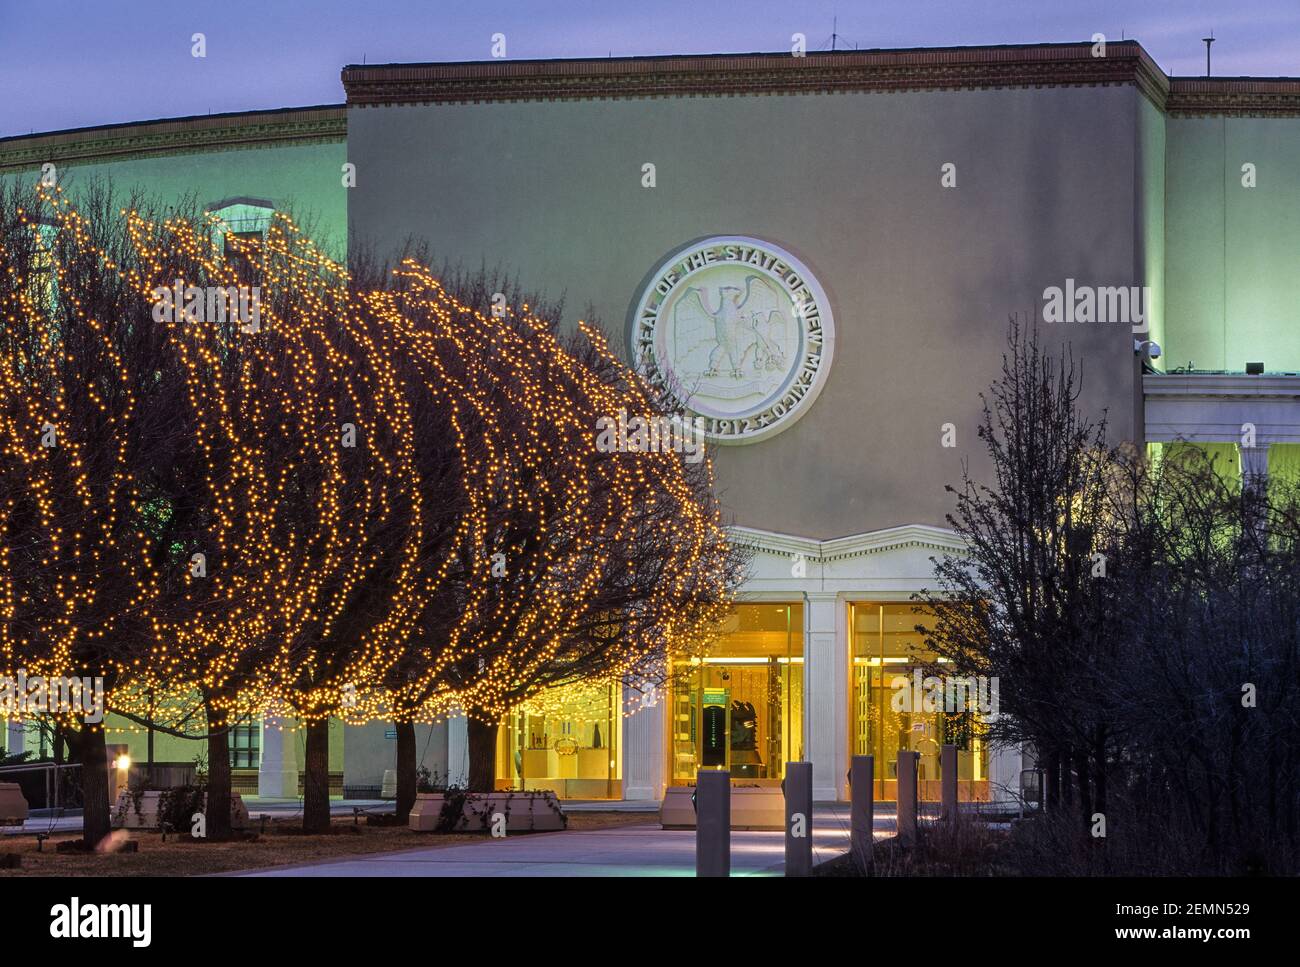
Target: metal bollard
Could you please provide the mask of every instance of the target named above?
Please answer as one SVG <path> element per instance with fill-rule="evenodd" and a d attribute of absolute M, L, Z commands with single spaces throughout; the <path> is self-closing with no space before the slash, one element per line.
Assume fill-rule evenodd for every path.
<path fill-rule="evenodd" d="M 785 875 L 802 877 L 811 875 L 813 855 L 812 844 L 813 805 L 812 792 L 812 763 L 800 761 L 787 763 L 784 783 L 785 813 Z"/>
<path fill-rule="evenodd" d="M 958 814 L 958 781 L 957 746 L 950 744 L 946 744 L 941 747 L 940 758 L 941 782 L 941 820 L 956 822 Z"/>
<path fill-rule="evenodd" d="M 850 774 L 851 819 L 850 826 L 850 853 L 860 872 L 869 872 L 873 866 L 874 756 L 852 756 Z"/>
<path fill-rule="evenodd" d="M 916 843 L 917 823 L 917 767 L 918 753 L 906 750 L 899 750 L 897 760 L 897 835 L 900 845 L 911 846 Z"/>
<path fill-rule="evenodd" d="M 728 877 L 730 872 L 730 772 L 713 770 L 702 770 L 697 773 L 696 798 L 696 877 Z"/>

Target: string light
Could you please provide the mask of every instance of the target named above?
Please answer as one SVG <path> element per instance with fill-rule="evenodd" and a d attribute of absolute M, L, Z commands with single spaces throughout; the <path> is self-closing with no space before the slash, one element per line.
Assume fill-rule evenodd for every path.
<path fill-rule="evenodd" d="M 0 535 L 0 668 L 53 677 L 74 672 L 105 677 L 110 708 L 166 728 L 192 728 L 198 704 L 233 721 L 291 710 L 303 721 L 442 720 L 463 710 L 495 722 L 513 708 L 540 715 L 579 694 L 666 678 L 667 656 L 706 653 L 731 605 L 731 553 L 719 516 L 678 452 L 602 453 L 594 446 L 598 417 L 662 411 L 648 386 L 620 362 L 597 327 L 579 323 L 591 356 L 583 359 L 526 305 L 496 313 L 463 304 L 417 261 L 402 261 L 390 287 L 362 290 L 282 213 L 261 238 L 239 238 L 215 220 L 120 213 L 125 245 L 103 240 L 104 222 L 81 215 L 59 189 L 40 189 L 42 220 L 19 208 L 18 223 L 33 239 L 0 238 L 6 350 L 0 362 Z M 261 292 L 256 332 L 237 319 L 154 315 L 156 290 L 246 287 L 255 281 Z M 141 444 L 169 416 L 180 435 L 174 494 Z M 431 474 L 422 414 L 435 414 L 450 473 Z M 158 327 L 148 360 L 128 358 L 131 325 Z M 498 553 L 529 579 L 519 585 L 493 572 Z M 158 386 L 174 387 L 175 413 L 157 411 Z M 73 359 L 66 327 L 81 327 L 74 346 L 94 358 Z M 653 539 L 653 567 L 629 553 Z M 38 428 L 52 426 L 57 446 L 43 447 Z M 346 425 L 355 430 L 355 447 L 340 442 Z M 700 472 L 711 490 L 713 469 L 706 459 Z M 183 514 L 186 532 L 166 542 Z M 202 509 L 180 508 L 179 494 Z"/>

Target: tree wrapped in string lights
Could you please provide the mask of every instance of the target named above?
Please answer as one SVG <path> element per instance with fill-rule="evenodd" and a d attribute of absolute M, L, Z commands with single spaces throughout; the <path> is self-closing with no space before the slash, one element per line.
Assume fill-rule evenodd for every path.
<path fill-rule="evenodd" d="M 436 561 L 442 577 L 420 640 L 391 691 L 397 722 L 462 709 L 468 717 L 471 789 L 492 789 L 497 725 L 510 708 L 572 682 L 662 683 L 668 652 L 703 652 L 730 603 L 744 560 L 728 542 L 712 494 L 711 465 L 669 450 L 618 452 L 598 447 L 600 421 L 617 419 L 619 412 L 667 417 L 665 406 L 611 351 L 598 327 L 586 323 L 567 341 L 556 334 L 556 313 L 548 320 L 524 303 L 495 299 L 486 274 L 454 280 L 455 295 L 418 262 L 407 260 L 383 301 L 392 326 L 402 327 L 416 366 L 423 369 L 428 395 L 445 400 L 460 441 L 458 461 L 476 479 L 461 527 Z M 421 460 L 422 479 L 435 493 L 441 467 L 438 458 Z M 414 774 L 412 754 L 398 772 Z"/>
<path fill-rule="evenodd" d="M 286 215 L 276 215 L 263 239 L 231 239 L 221 225 L 196 225 L 193 219 L 168 220 L 169 244 L 159 246 L 136 233 L 147 288 L 173 271 L 148 260 L 149 252 L 185 252 L 191 258 L 188 275 L 218 288 L 236 283 L 260 292 L 258 324 L 196 329 L 188 318 L 182 340 L 194 403 L 189 419 L 203 439 L 224 434 L 238 440 L 237 450 L 257 480 L 237 499 L 213 494 L 215 507 L 243 507 L 246 541 L 235 547 L 225 542 L 218 566 L 247 577 L 235 621 L 219 622 L 213 605 L 197 610 L 188 599 L 168 624 L 157 645 L 202 674 L 197 683 L 207 714 L 213 777 L 228 789 L 227 723 L 270 711 L 294 713 L 305 726 L 304 829 L 328 828 L 328 719 L 345 712 L 362 721 L 377 715 L 374 685 L 398 657 L 430 590 L 417 564 L 422 545 L 422 492 L 415 478 L 413 417 L 396 372 L 405 353 L 392 330 L 379 327 L 363 309 L 343 267 L 324 256 Z M 163 684 L 145 675 L 136 691 L 154 694 Z M 200 459 L 211 462 L 211 447 L 203 445 Z"/>
<path fill-rule="evenodd" d="M 212 610 L 179 614 L 171 636 L 195 646 L 185 650 L 194 666 L 202 669 L 210 735 L 220 739 L 210 754 L 229 784 L 224 723 L 270 710 L 296 712 L 306 731 L 304 828 L 328 827 L 328 717 L 346 709 L 361 717 L 374 714 L 363 698 L 375 692 L 367 683 L 397 657 L 425 592 L 415 564 L 421 530 L 420 489 L 416 486 L 412 456 L 413 425 L 394 372 L 402 353 L 389 332 L 376 329 L 359 309 L 345 271 L 316 248 L 286 215 L 276 215 L 264 239 L 232 239 L 221 225 L 198 226 L 191 220 L 172 220 L 173 243 L 162 250 L 196 252 L 196 276 L 218 286 L 238 283 L 261 292 L 258 323 L 207 332 L 216 342 L 197 382 L 219 390 L 194 408 L 196 426 L 215 419 L 240 441 L 240 450 L 256 477 L 255 533 L 226 563 L 259 584 L 234 625 L 214 626 Z M 151 248 L 142 240 L 138 248 L 143 257 Z"/>
<path fill-rule="evenodd" d="M 267 712 L 296 715 L 307 728 L 304 828 L 328 827 L 328 718 L 414 722 L 464 710 L 470 715 L 475 785 L 491 786 L 494 725 L 508 709 L 569 681 L 655 681 L 669 650 L 701 649 L 730 598 L 740 563 L 721 529 L 707 461 L 695 466 L 673 452 L 611 453 L 596 446 L 599 419 L 664 410 L 590 326 L 567 342 L 533 309 L 489 311 L 483 290 L 452 296 L 423 265 L 405 261 L 390 284 L 371 286 L 322 254 L 287 216 L 276 216 L 264 239 L 237 239 L 184 204 L 163 218 L 136 199 L 122 209 L 102 185 L 73 207 L 59 190 L 11 190 L 0 199 L 0 307 L 4 356 L 0 376 L 0 671 L 103 677 L 112 712 L 190 737 L 198 721 L 209 746 L 209 804 L 229 797 L 228 731 Z M 68 720 L 80 730 L 88 844 L 109 832 L 104 729 Z M 207 810 L 210 836 L 228 833 L 225 809 Z"/>
<path fill-rule="evenodd" d="M 356 327 L 346 277 L 284 218 L 232 259 L 221 231 L 192 212 L 160 219 L 110 206 L 111 190 L 101 185 L 88 192 L 78 211 L 58 192 L 12 193 L 4 199 L 6 354 L 3 406 L 6 418 L 4 552 L 0 570 L 9 611 L 3 646 L 4 665 L 47 675 L 102 676 L 114 711 L 185 735 L 200 714 L 209 744 L 211 803 L 229 798 L 228 727 L 270 709 L 295 708 L 307 723 L 310 755 L 328 756 L 310 740 L 365 677 L 366 663 L 399 653 L 405 619 L 422 595 L 413 557 L 420 519 L 410 451 L 411 428 L 388 365 L 398 350 Z M 102 727 L 86 727 L 83 748 L 87 843 L 98 842 L 109 831 Z M 308 789 L 308 820 L 328 823 L 328 789 Z M 209 835 L 221 836 L 230 817 L 209 809 Z M 221 297 L 253 292 L 239 313 Z M 35 437 L 25 425 L 38 416 Z"/>
<path fill-rule="evenodd" d="M 150 480 L 159 454 L 175 451 L 186 426 L 171 418 L 180 390 L 167 331 L 152 323 L 152 305 L 119 268 L 134 251 L 125 223 L 103 188 L 88 192 L 83 212 L 74 212 L 58 194 L 11 188 L 0 196 L 0 505 L 0 589 L 4 618 L 0 626 L 0 663 L 8 674 L 21 671 L 46 678 L 101 678 L 109 695 L 129 680 L 151 652 L 161 603 L 174 583 L 166 568 L 167 510 L 154 499 Z M 95 844 L 109 833 L 106 748 L 103 725 L 65 708 L 50 710 L 55 722 L 80 735 L 86 843 Z"/>

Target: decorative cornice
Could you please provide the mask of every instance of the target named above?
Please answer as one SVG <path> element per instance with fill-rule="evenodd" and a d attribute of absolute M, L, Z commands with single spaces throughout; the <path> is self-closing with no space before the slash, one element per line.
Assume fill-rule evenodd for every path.
<path fill-rule="evenodd" d="M 35 168 L 45 163 L 125 160 L 152 156 L 346 140 L 346 106 L 754 95 L 818 94 L 1084 86 L 1133 85 L 1159 108 L 1176 117 L 1215 116 L 1300 117 L 1300 78 L 1167 78 L 1137 41 L 1109 43 L 1105 57 L 1094 57 L 1089 43 L 829 52 L 813 52 L 804 57 L 769 53 L 718 55 L 349 66 L 341 71 L 348 104 L 234 113 L 94 127 L 0 139 L 0 172 Z"/>
<path fill-rule="evenodd" d="M 276 208 L 274 200 L 249 196 L 235 196 L 216 200 L 204 206 L 207 211 L 218 211 L 222 209 L 238 205 L 261 208 L 272 209 Z"/>
<path fill-rule="evenodd" d="M 1300 375 L 1166 374 L 1143 376 L 1145 437 L 1148 442 L 1218 442 L 1239 444 L 1248 425 L 1253 425 L 1257 447 L 1275 443 L 1300 444 Z"/>
<path fill-rule="evenodd" d="M 1143 392 L 1148 399 L 1161 398 L 1199 400 L 1226 399 L 1300 399 L 1300 375 L 1194 374 L 1160 374 L 1143 376 Z"/>
<path fill-rule="evenodd" d="M 528 61 L 501 60 L 435 64 L 348 66 L 341 72 L 349 106 L 708 96 L 815 94 L 1112 85 L 1134 85 L 1162 109 L 1169 81 L 1137 42 L 1109 43 L 1104 57 L 1093 57 L 1091 43 L 823 52 L 800 56 L 766 53 L 722 55 Z"/>
<path fill-rule="evenodd" d="M 0 172 L 36 168 L 45 163 L 103 162 L 146 157 L 346 140 L 346 108 L 340 105 L 212 115 L 96 127 L 0 139 Z"/>
<path fill-rule="evenodd" d="M 811 562 L 824 562 L 896 550 L 907 547 L 917 547 L 949 554 L 962 554 L 967 548 L 953 530 L 929 525 L 909 524 L 865 533 L 823 540 L 739 526 L 729 528 L 732 542 L 741 547 L 783 555 L 801 555 Z"/>
<path fill-rule="evenodd" d="M 1169 94 L 1166 103 L 1166 112 L 1175 117 L 1204 116 L 1300 117 L 1300 78 L 1194 78 L 1176 77 L 1170 79 Z"/>

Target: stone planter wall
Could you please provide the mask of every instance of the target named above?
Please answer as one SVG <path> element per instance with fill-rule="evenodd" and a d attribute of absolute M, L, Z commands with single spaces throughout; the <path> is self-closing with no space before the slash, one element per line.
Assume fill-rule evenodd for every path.
<path fill-rule="evenodd" d="M 113 810 L 112 820 L 114 828 L 155 829 L 160 828 L 159 811 L 160 800 L 166 791 L 148 790 L 141 793 L 138 812 L 133 796 L 125 791 L 120 794 Z M 234 829 L 247 829 L 250 824 L 248 811 L 240 794 L 231 794 L 231 824 Z M 187 828 L 177 832 L 188 832 Z"/>
<path fill-rule="evenodd" d="M 0 825 L 21 824 L 27 820 L 29 812 L 28 803 L 21 790 L 19 784 L 10 782 L 0 782 Z"/>
<path fill-rule="evenodd" d="M 785 804 L 783 791 L 778 786 L 753 787 L 733 786 L 730 791 L 731 828 L 735 830 L 784 830 Z M 696 825 L 696 814 L 692 799 L 695 786 L 668 787 L 660 811 L 661 826 L 666 829 L 694 829 Z"/>
<path fill-rule="evenodd" d="M 567 820 L 553 792 L 497 792 L 488 794 L 453 794 L 453 798 L 463 798 L 460 814 L 453 829 L 446 831 L 463 832 L 487 832 L 491 830 L 495 813 L 504 815 L 506 834 L 564 830 L 567 825 Z M 412 830 L 430 832 L 437 830 L 448 796 L 443 793 L 420 793 L 410 815 L 409 826 Z"/>

